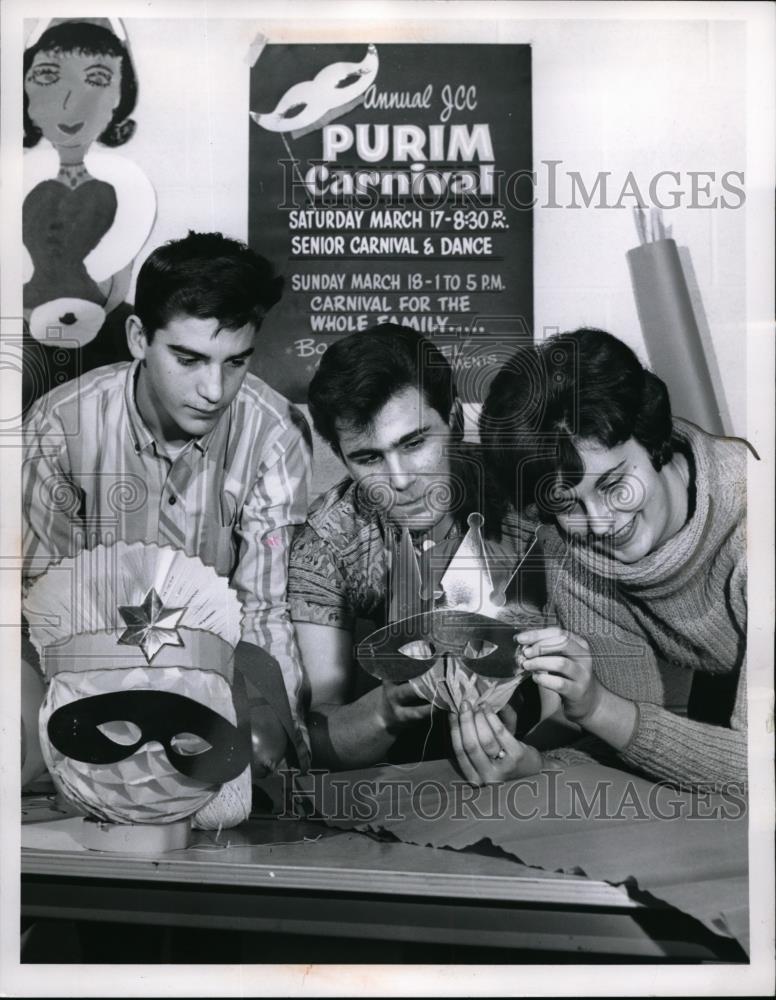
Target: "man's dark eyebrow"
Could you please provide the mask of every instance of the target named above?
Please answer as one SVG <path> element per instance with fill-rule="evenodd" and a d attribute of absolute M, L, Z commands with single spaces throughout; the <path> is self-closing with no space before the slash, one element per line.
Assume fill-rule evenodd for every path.
<path fill-rule="evenodd" d="M 209 356 L 190 349 L 181 345 L 171 344 L 167 346 L 170 350 L 197 360 L 207 360 Z M 251 356 L 254 352 L 254 347 L 250 348 L 226 359 L 228 361 L 240 360 Z"/>
<path fill-rule="evenodd" d="M 254 354 L 255 347 L 250 347 L 244 351 L 234 355 L 226 359 L 228 361 L 243 360 L 241 359 L 247 358 Z"/>
<path fill-rule="evenodd" d="M 392 447 L 396 448 L 419 436 L 421 436 L 429 431 L 429 426 L 425 425 L 414 430 L 404 435 L 400 438 L 392 443 Z"/>
<path fill-rule="evenodd" d="M 426 425 L 415 429 L 396 440 L 391 442 L 389 448 L 397 448 L 411 440 L 428 432 L 430 426 Z M 357 460 L 366 456 L 382 453 L 380 449 L 372 448 L 360 448 L 349 452 L 345 453 L 345 457 L 352 460 Z"/>
<path fill-rule="evenodd" d="M 626 464 L 626 460 L 624 459 L 615 466 L 601 474 L 596 481 L 595 485 L 597 489 L 612 475 L 622 470 L 622 467 Z"/>
<path fill-rule="evenodd" d="M 365 457 L 373 455 L 380 454 L 380 450 L 372 448 L 361 448 L 343 454 L 345 458 L 356 461 Z"/>

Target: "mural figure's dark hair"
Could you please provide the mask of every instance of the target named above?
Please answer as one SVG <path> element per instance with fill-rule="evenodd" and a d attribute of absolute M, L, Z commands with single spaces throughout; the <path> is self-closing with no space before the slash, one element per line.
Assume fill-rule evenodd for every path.
<path fill-rule="evenodd" d="M 137 81 L 131 58 L 123 42 L 107 28 L 90 22 L 69 20 L 48 28 L 34 45 L 25 50 L 23 60 L 23 75 L 25 79 L 37 52 L 69 53 L 74 52 L 90 55 L 110 55 L 121 59 L 120 99 L 110 123 L 98 138 L 99 142 L 110 147 L 120 146 L 130 139 L 135 129 L 135 122 L 129 117 L 135 107 L 137 99 Z M 30 119 L 28 111 L 29 101 L 25 90 L 23 109 L 24 136 L 23 143 L 25 148 L 35 147 L 42 137 L 41 130 Z"/>

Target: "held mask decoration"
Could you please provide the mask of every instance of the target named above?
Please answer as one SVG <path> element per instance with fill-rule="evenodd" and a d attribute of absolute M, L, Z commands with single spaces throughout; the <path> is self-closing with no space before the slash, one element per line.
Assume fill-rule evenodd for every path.
<path fill-rule="evenodd" d="M 74 805 L 89 816 L 117 823 L 169 823 L 192 816 L 196 826 L 232 826 L 246 818 L 250 810 L 250 733 L 240 676 L 233 672 L 233 651 L 240 638 L 241 604 L 227 582 L 199 560 L 166 546 L 119 543 L 83 552 L 52 567 L 30 589 L 23 608 L 49 684 L 39 715 L 42 752 L 56 785 Z"/>
<path fill-rule="evenodd" d="M 464 698 L 475 708 L 502 709 L 527 674 L 517 669 L 513 636 L 520 628 L 545 621 L 537 608 L 541 600 L 522 593 L 520 603 L 508 602 L 506 596 L 534 545 L 521 556 L 513 549 L 489 553 L 481 534 L 482 515 L 473 513 L 468 519 L 469 529 L 442 575 L 438 586 L 424 587 L 424 579 L 435 576 L 427 561 L 421 571 L 407 529 L 392 556 L 390 623 L 367 637 L 358 647 L 357 656 L 364 669 L 380 679 L 397 683 L 409 681 L 416 692 L 427 700 L 450 711 L 458 711 Z M 418 610 L 425 602 L 433 607 Z"/>
<path fill-rule="evenodd" d="M 392 623 L 369 636 L 358 648 L 359 659 L 374 676 L 397 683 L 408 681 L 430 668 L 441 657 L 455 657 L 471 671 L 493 679 L 513 678 L 515 671 L 514 642 L 515 626 L 508 622 L 499 622 L 478 613 L 464 610 L 441 608 Z"/>

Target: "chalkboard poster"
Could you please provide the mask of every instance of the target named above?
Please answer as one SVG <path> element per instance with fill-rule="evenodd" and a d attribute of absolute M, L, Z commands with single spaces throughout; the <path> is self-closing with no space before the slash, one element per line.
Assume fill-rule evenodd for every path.
<path fill-rule="evenodd" d="M 520 336 L 530 336 L 532 328 L 532 235 L 531 76 L 530 45 L 389 44 L 371 45 L 269 44 L 251 70 L 249 243 L 270 259 L 286 280 L 284 295 L 264 324 L 254 367 L 263 378 L 293 400 L 301 402 L 321 354 L 340 337 L 386 320 L 412 326 L 435 342 L 452 361 L 464 399 L 481 399 L 486 383 Z"/>

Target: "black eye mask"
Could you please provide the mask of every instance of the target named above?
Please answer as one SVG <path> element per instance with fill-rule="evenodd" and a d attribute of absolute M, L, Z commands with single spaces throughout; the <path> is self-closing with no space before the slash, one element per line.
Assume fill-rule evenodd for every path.
<path fill-rule="evenodd" d="M 473 612 L 451 609 L 439 609 L 393 623 L 369 635 L 357 648 L 356 655 L 363 668 L 378 678 L 400 683 L 421 675 L 446 653 L 461 659 L 472 672 L 494 679 L 514 677 L 516 670 L 513 634 L 520 629 L 515 624 L 499 621 Z"/>
<path fill-rule="evenodd" d="M 89 697 L 72 702 L 57 709 L 48 720 L 48 736 L 54 747 L 65 756 L 88 764 L 112 764 L 130 757 L 144 744 L 154 740 L 160 742 L 171 765 L 183 775 L 208 784 L 221 784 L 236 778 L 249 763 L 251 745 L 249 720 L 235 726 L 210 708 L 181 695 L 169 692 L 146 690 L 128 690 Z M 98 726 L 117 721 L 133 723 L 141 730 L 141 736 L 131 745 L 120 744 L 103 735 Z M 193 734 L 210 744 L 209 748 L 195 755 L 178 753 L 171 742 L 182 734 Z"/>

